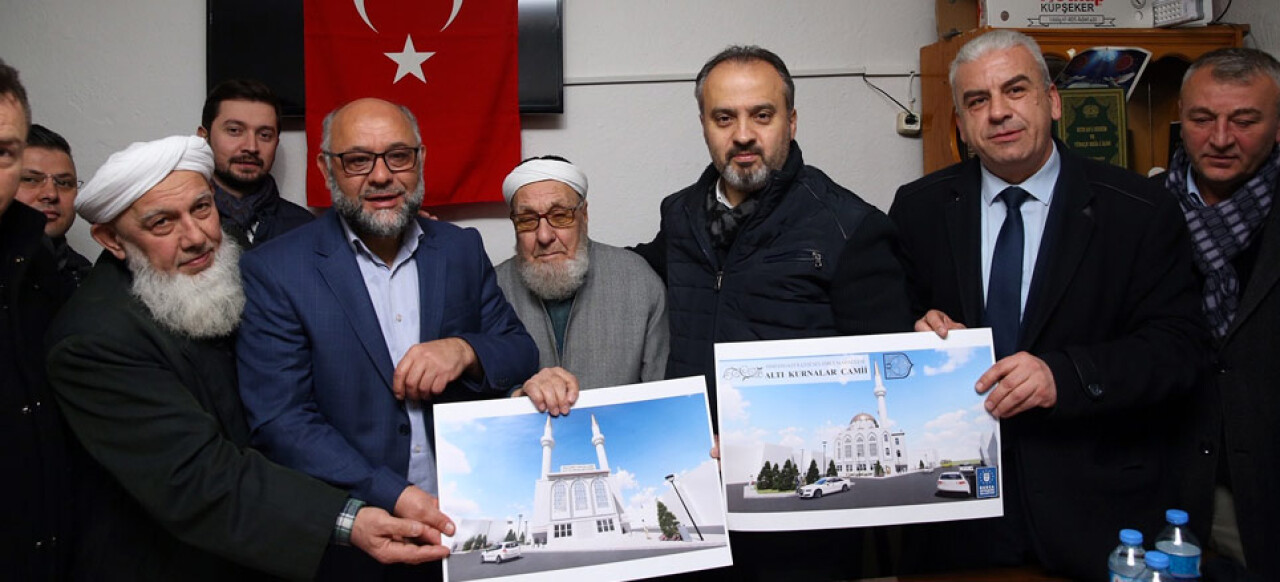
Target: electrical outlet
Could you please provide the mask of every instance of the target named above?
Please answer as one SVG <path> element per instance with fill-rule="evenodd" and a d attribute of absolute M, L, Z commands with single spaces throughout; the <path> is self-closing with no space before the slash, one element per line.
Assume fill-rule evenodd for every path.
<path fill-rule="evenodd" d="M 921 134 L 921 126 L 920 115 L 914 112 L 900 111 L 897 116 L 897 133 L 903 136 L 913 137 Z"/>

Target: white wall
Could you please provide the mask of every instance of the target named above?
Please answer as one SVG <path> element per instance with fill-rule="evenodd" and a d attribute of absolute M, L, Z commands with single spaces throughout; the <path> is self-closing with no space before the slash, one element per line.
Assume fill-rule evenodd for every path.
<path fill-rule="evenodd" d="M 797 78 L 798 139 L 808 162 L 885 210 L 897 186 L 921 175 L 920 141 L 895 134 L 895 107 L 853 75 L 811 76 L 807 74 L 865 69 L 873 73 L 904 73 L 917 67 L 919 47 L 935 41 L 934 2 L 927 0 L 701 0 L 565 0 L 565 114 L 524 118 L 524 155 L 561 154 L 579 164 L 589 175 L 592 238 L 615 244 L 631 244 L 650 239 L 658 227 L 658 204 L 664 196 L 692 182 L 708 162 L 696 116 L 691 79 L 706 59 L 728 44 L 756 43 L 780 53 Z M 130 142 L 195 131 L 205 91 L 205 2 L 200 0 L 134 0 L 128 3 L 78 0 L 0 0 L 0 57 L 20 70 L 33 104 L 34 119 L 62 134 L 72 143 L 80 175 L 88 179 L 108 155 Z M 442 217 L 479 229 L 495 262 L 511 255 L 514 238 L 502 204 L 488 204 L 448 210 Z M 1280 18 L 1272 0 L 1235 0 L 1226 20 L 1253 23 L 1254 46 L 1280 53 Z M 301 202 L 306 160 L 301 132 L 285 132 L 274 172 L 288 197 Z M 908 78 L 890 76 L 871 79 L 900 101 L 907 101 Z M 72 245 L 93 259 L 99 250 L 79 220 L 70 236 Z M 623 84 L 613 82 L 637 79 L 654 81 Z"/>

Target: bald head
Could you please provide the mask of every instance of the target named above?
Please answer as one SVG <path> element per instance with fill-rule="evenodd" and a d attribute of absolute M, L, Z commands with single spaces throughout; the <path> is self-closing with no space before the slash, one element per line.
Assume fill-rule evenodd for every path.
<path fill-rule="evenodd" d="M 334 130 L 351 131 L 357 130 L 356 125 L 365 125 L 376 122 L 390 122 L 397 118 L 411 130 L 417 142 L 421 143 L 420 132 L 416 118 L 408 107 L 377 98 L 362 98 L 336 108 L 325 117 L 322 124 L 322 141 L 321 148 L 325 151 L 334 152 Z"/>

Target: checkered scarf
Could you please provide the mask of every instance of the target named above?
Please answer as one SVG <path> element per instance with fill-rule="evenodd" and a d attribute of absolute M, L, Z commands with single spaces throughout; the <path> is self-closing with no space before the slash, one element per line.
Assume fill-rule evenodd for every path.
<path fill-rule="evenodd" d="M 720 203 L 716 195 L 714 183 L 708 193 L 705 206 L 707 212 L 709 233 L 714 245 L 721 250 L 727 250 L 732 244 L 742 223 L 746 221 L 755 210 L 763 190 L 749 196 L 735 207 L 729 208 Z"/>
<path fill-rule="evenodd" d="M 1189 191 L 1186 181 L 1189 162 L 1185 150 L 1179 148 L 1175 154 L 1165 180 L 1166 187 L 1177 196 L 1187 221 L 1194 247 L 1194 259 L 1196 265 L 1205 278 L 1203 293 L 1203 308 L 1215 337 L 1221 339 L 1225 336 L 1238 308 L 1241 291 L 1238 276 L 1231 263 L 1238 254 L 1249 247 L 1271 208 L 1273 197 L 1272 187 L 1280 170 L 1280 148 L 1276 148 L 1254 176 L 1239 188 L 1232 196 L 1213 205 L 1206 205 Z"/>

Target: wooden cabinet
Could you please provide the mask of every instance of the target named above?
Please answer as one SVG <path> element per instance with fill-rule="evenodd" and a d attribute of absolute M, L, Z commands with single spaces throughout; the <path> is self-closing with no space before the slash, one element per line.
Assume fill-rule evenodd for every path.
<path fill-rule="evenodd" d="M 1019 29 L 1039 43 L 1050 64 L 1051 72 L 1056 72 L 1053 61 L 1067 62 L 1077 52 L 1096 46 L 1115 46 L 1140 47 L 1152 52 L 1152 59 L 1127 104 L 1129 139 L 1129 168 L 1144 174 L 1153 166 L 1165 167 L 1168 158 L 1169 123 L 1178 119 L 1178 93 L 1182 76 L 1191 61 L 1212 50 L 1227 47 L 1240 47 L 1248 25 L 1215 25 L 1202 27 L 1170 29 Z M 929 173 L 959 161 L 960 153 L 948 74 L 950 64 L 961 45 L 991 29 L 979 28 L 921 48 L 920 56 L 922 93 L 922 124 L 924 171 Z"/>

